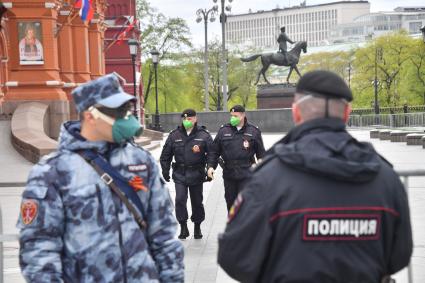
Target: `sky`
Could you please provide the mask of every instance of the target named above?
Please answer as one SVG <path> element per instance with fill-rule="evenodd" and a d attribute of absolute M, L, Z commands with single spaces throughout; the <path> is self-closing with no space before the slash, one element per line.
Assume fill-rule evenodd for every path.
<path fill-rule="evenodd" d="M 210 8 L 214 5 L 213 0 L 149 0 L 152 6 L 158 9 L 158 11 L 169 17 L 179 17 L 185 19 L 191 31 L 193 42 L 196 47 L 204 46 L 204 22 L 196 23 L 196 11 L 201 8 Z M 231 4 L 232 8 L 231 14 L 237 14 L 248 13 L 249 9 L 253 11 L 262 10 L 270 10 L 277 7 L 282 8 L 301 4 L 302 0 L 233 0 Z M 425 0 L 368 0 L 371 4 L 371 12 L 384 11 L 391 11 L 395 8 L 401 6 L 425 6 Z M 221 28 L 218 19 L 214 22 L 207 25 L 209 30 L 208 35 L 209 39 L 216 37 L 221 38 Z M 336 2 L 338 1 L 326 0 L 307 0 L 307 5 L 323 4 L 324 3 Z M 219 4 L 220 0 L 217 1 Z"/>

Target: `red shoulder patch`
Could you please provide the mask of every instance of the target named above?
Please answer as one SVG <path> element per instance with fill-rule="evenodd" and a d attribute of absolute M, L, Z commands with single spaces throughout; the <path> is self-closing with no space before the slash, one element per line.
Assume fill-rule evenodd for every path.
<path fill-rule="evenodd" d="M 236 216 L 241 207 L 243 202 L 243 198 L 241 193 L 239 193 L 237 197 L 234 202 L 234 203 L 231 208 L 228 215 L 228 219 L 227 223 L 230 223 Z"/>
<path fill-rule="evenodd" d="M 25 225 L 28 225 L 32 223 L 37 216 L 38 212 L 38 202 L 34 200 L 28 199 L 30 200 L 24 200 L 21 205 L 21 214 L 22 220 Z"/>

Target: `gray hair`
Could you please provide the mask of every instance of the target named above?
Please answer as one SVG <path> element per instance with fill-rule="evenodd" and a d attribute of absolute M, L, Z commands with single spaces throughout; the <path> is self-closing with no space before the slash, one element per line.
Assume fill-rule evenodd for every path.
<path fill-rule="evenodd" d="M 345 99 L 331 98 L 327 98 L 322 96 L 318 96 L 309 94 L 303 94 L 295 93 L 295 101 L 300 111 L 303 120 L 305 121 L 322 118 L 326 118 L 330 117 L 335 118 L 344 119 L 346 106 L 349 104 Z"/>

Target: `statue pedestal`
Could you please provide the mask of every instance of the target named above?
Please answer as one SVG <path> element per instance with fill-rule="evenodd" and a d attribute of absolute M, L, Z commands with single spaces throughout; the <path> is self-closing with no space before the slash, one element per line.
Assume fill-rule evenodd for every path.
<path fill-rule="evenodd" d="M 263 109 L 284 108 L 291 108 L 293 103 L 296 85 L 294 84 L 271 84 L 267 85 L 261 85 L 257 86 L 257 109 Z"/>

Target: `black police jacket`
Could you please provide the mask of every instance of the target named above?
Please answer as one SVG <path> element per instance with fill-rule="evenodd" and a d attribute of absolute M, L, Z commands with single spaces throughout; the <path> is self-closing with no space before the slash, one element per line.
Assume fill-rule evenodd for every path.
<path fill-rule="evenodd" d="M 253 171 L 253 175 L 237 199 L 229 215 L 229 220 L 225 232 L 219 236 L 218 263 L 229 275 L 242 282 L 332 282 L 347 283 L 352 282 L 377 283 L 386 275 L 394 273 L 408 265 L 412 250 L 412 238 L 408 202 L 404 188 L 390 164 L 378 155 L 370 144 L 358 142 L 345 131 L 345 125 L 338 119 L 321 119 L 307 122 L 295 128 L 282 140 L 273 146 L 264 159 Z"/>
<path fill-rule="evenodd" d="M 173 168 L 173 175 L 172 175 L 174 182 L 186 185 L 194 185 L 204 182 L 206 178 L 205 168 L 206 170 L 207 159 L 212 148 L 212 138 L 206 128 L 202 126 L 195 125 L 188 137 L 185 127 L 181 126 L 171 132 L 168 137 L 164 145 L 160 158 L 160 162 L 162 169 L 163 175 L 166 180 L 169 175 L 170 165 L 174 156 L 175 162 L 172 163 Z"/>
<path fill-rule="evenodd" d="M 212 163 L 208 162 L 209 167 L 217 168 L 220 155 L 224 161 L 223 177 L 229 179 L 240 180 L 245 179 L 250 176 L 249 168 L 256 162 L 255 157 L 259 159 L 263 157 L 265 153 L 261 132 L 258 128 L 250 123 L 245 119 L 244 125 L 238 132 L 237 128 L 228 124 L 223 125 L 219 130 L 214 140 L 212 156 Z"/>

